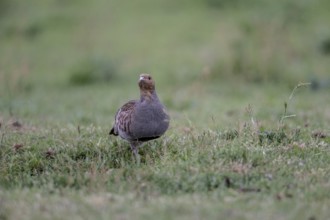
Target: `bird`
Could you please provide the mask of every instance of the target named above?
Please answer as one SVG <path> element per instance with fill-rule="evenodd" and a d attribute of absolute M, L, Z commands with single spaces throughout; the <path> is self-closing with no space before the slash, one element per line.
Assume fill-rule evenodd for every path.
<path fill-rule="evenodd" d="M 155 82 L 150 74 L 142 73 L 139 77 L 138 84 L 140 91 L 140 99 L 129 101 L 117 110 L 114 122 L 109 134 L 110 135 L 119 136 L 123 139 L 129 142 L 132 151 L 137 158 L 139 146 L 145 142 L 156 139 L 162 136 L 168 129 L 170 121 L 170 117 L 165 107 L 158 98 L 155 87 Z"/>

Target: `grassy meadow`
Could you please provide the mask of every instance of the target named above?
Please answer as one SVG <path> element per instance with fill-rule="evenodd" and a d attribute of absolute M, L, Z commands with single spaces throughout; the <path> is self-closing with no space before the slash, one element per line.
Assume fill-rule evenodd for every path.
<path fill-rule="evenodd" d="M 330 218 L 330 194 L 330 2 L 326 0 L 281 0 L 277 1 L 265 0 L 155 0 L 124 1 L 50 0 L 0 0 L 0 220 L 23 219 L 287 219 L 319 220 Z M 154 78 L 159 97 L 167 107 L 171 117 L 171 127 L 162 138 L 147 143 L 140 149 L 141 163 L 137 165 L 127 143 L 118 138 L 108 136 L 117 109 L 128 100 L 140 97 L 136 81 L 141 72 L 151 73 Z"/>

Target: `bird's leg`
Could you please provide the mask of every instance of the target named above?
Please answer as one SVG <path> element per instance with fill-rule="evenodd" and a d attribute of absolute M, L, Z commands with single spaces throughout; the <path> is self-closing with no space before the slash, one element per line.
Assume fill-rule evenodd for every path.
<path fill-rule="evenodd" d="M 139 142 L 135 141 L 133 142 L 131 142 L 130 145 L 133 153 L 138 164 L 140 164 L 140 155 L 138 153 L 138 148 L 140 144 Z"/>
<path fill-rule="evenodd" d="M 136 142 L 132 142 L 130 143 L 131 149 L 132 151 L 135 156 L 138 154 L 138 143 Z"/>

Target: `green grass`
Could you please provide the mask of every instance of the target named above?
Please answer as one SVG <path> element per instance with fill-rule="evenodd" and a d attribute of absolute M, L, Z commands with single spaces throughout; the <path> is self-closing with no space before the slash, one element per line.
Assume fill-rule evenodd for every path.
<path fill-rule="evenodd" d="M 137 3 L 122 1 L 47 1 L 35 0 L 30 2 L 12 1 L 0 1 L 0 5 L 7 8 L 0 13 L 0 219 L 150 219 L 327 219 L 330 214 L 330 147 L 329 57 L 327 46 L 330 34 L 327 30 L 330 4 L 326 1 L 269 1 L 253 0 L 248 4 L 244 1 L 209 0 L 181 1 L 158 1 L 142 0 Z M 171 126 L 164 137 L 146 144 L 140 149 L 141 163 L 137 165 L 127 143 L 115 137 L 108 137 L 116 109 L 126 101 L 138 97 L 137 79 L 140 72 L 149 72 L 154 76 L 159 96 L 167 107 L 171 116 Z M 297 88 L 290 100 L 290 93 L 298 83 L 313 81 L 311 86 Z"/>

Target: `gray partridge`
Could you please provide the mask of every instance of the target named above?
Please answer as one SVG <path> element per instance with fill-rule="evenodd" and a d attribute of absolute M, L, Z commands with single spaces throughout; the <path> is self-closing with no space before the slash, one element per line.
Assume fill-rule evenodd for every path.
<path fill-rule="evenodd" d="M 140 100 L 132 100 L 123 105 L 117 112 L 115 116 L 115 122 L 109 134 L 112 135 L 119 136 L 130 143 L 133 152 L 137 157 L 138 153 L 138 147 L 144 142 L 158 138 L 164 134 L 168 128 L 170 119 L 163 104 L 160 102 L 155 89 L 155 83 L 152 77 L 148 74 L 141 74 L 138 83 L 140 90 Z"/>

